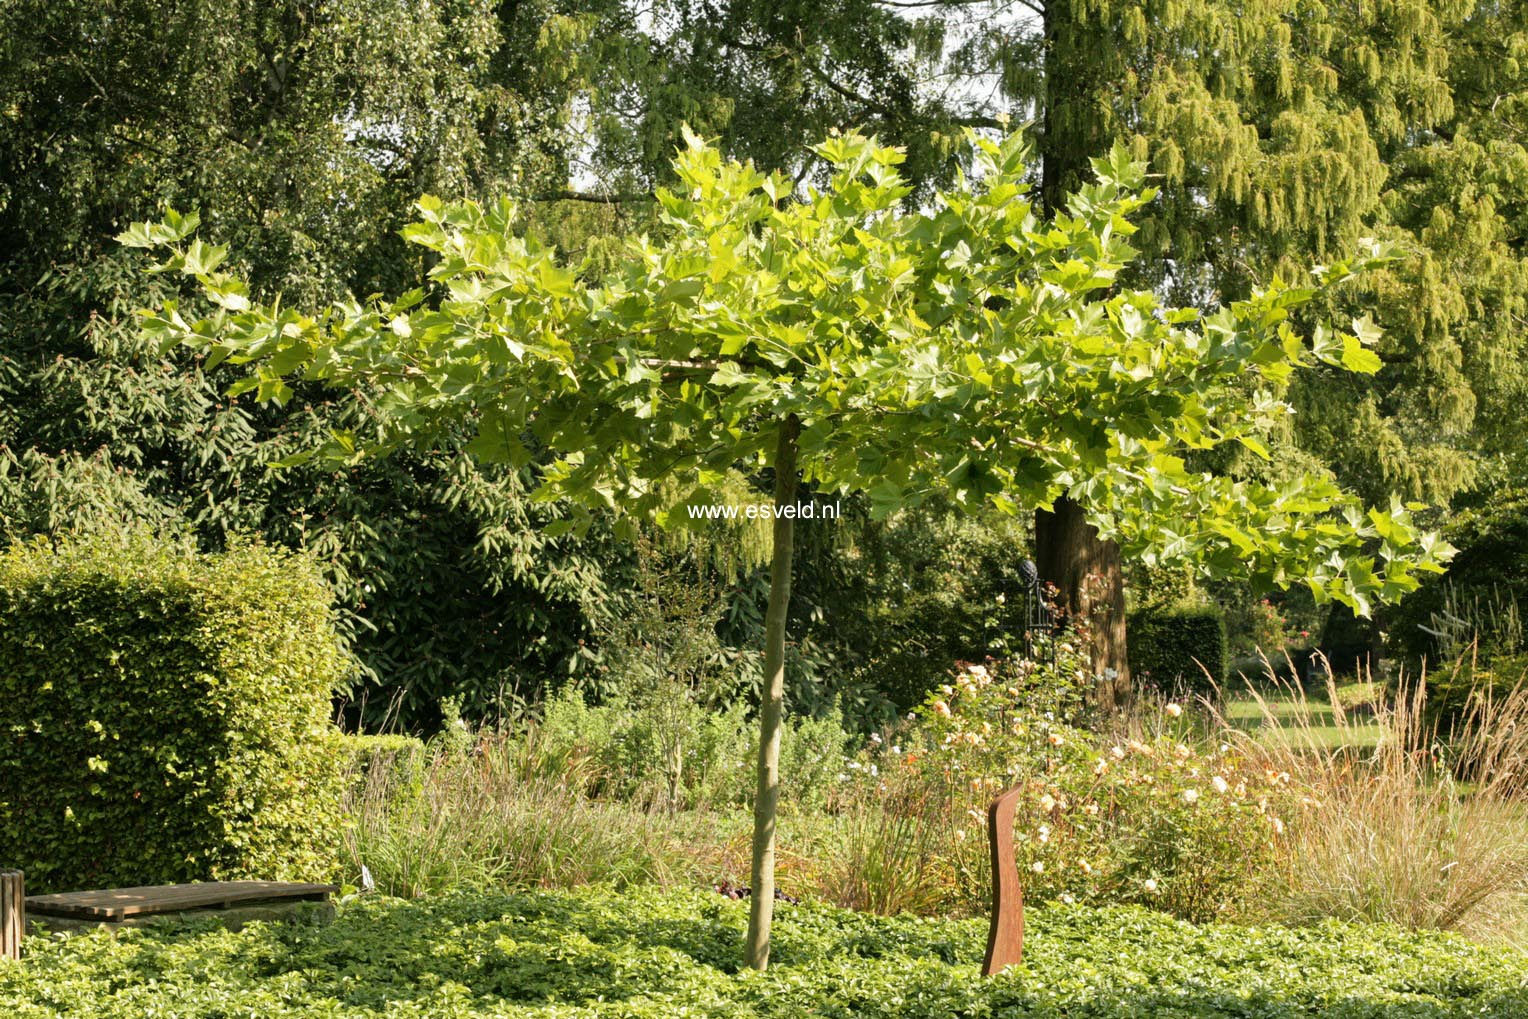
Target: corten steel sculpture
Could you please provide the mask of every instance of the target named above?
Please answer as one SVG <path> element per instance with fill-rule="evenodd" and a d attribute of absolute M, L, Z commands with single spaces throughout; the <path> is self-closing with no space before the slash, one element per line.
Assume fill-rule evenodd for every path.
<path fill-rule="evenodd" d="M 1013 845 L 1014 815 L 1017 801 L 1024 791 L 1022 787 L 1014 787 L 1000 794 L 988 807 L 988 836 L 993 878 L 993 906 L 983 976 L 991 976 L 1021 961 L 1023 942 L 1023 900 Z"/>

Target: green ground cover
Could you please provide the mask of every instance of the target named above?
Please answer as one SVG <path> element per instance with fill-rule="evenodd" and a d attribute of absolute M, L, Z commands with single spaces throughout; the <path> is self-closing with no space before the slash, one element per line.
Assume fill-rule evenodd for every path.
<path fill-rule="evenodd" d="M 31 940 L 23 964 L 0 964 L 0 1013 L 18 1019 L 175 1017 L 179 1019 L 362 1017 L 579 1017 L 780 1016 L 867 1017 L 1022 1016 L 1049 1019 L 1210 1019 L 1518 1017 L 1528 1014 L 1528 958 L 1443 935 L 1410 934 L 1390 927 L 1326 924 L 1300 929 L 1189 925 L 1139 908 L 1049 908 L 1030 911 L 1026 965 L 988 982 L 978 976 L 985 922 L 876 917 L 812 905 L 780 908 L 775 930 L 774 963 L 766 974 L 738 969 L 746 906 L 705 892 L 679 893 L 647 889 L 618 894 L 605 890 L 515 895 L 457 895 L 417 902 L 381 899 L 344 905 L 332 925 L 270 924 L 229 932 L 214 922 Z"/>

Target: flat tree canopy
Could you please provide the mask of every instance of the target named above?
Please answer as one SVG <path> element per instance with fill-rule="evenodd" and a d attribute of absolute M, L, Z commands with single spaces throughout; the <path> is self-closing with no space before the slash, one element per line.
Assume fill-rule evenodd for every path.
<path fill-rule="evenodd" d="M 399 297 L 344 301 L 319 312 L 253 302 L 247 284 L 217 269 L 225 250 L 193 238 L 194 214 L 131 227 L 123 243 L 170 250 L 157 269 L 194 278 L 211 312 L 191 319 L 173 302 L 144 315 L 145 327 L 168 347 L 185 342 L 208 350 L 208 361 L 255 362 L 258 398 L 284 400 L 294 377 L 358 390 L 386 426 L 386 447 L 427 443 L 463 423 L 475 428 L 474 454 L 523 464 L 550 449 L 541 495 L 571 500 L 586 521 L 599 508 L 668 525 L 688 524 L 683 504 L 710 501 L 709 488 L 738 466 L 776 468 L 776 503 L 793 503 L 797 473 L 819 491 L 865 491 L 880 515 L 944 492 L 959 505 L 1025 513 L 1069 494 L 1127 554 L 1283 586 L 1297 582 L 1360 611 L 1416 588 L 1418 571 L 1438 571 L 1451 550 L 1413 527 L 1407 506 L 1371 510 L 1324 478 L 1305 477 L 1274 488 L 1188 470 L 1184 454 L 1236 441 L 1262 456 L 1270 424 L 1291 411 L 1280 395 L 1293 372 L 1320 362 L 1373 373 L 1375 327 L 1364 317 L 1343 331 L 1294 319 L 1319 293 L 1279 283 L 1206 316 L 1114 285 L 1132 256 L 1130 215 L 1150 199 L 1141 165 L 1119 148 L 1093 164 L 1096 182 L 1077 191 L 1064 214 L 1043 221 L 1027 193 L 1025 139 L 1016 133 L 997 140 L 970 138 L 972 173 L 920 210 L 907 210 L 900 152 L 855 134 L 828 139 L 816 151 L 835 169 L 827 188 L 798 194 L 783 174 L 764 175 L 692 137 L 676 159 L 678 186 L 659 192 L 663 233 L 627 238 L 614 272 L 592 279 L 519 231 L 515 203 L 446 205 L 427 197 L 405 236 L 437 257 L 425 285 Z M 767 962 L 779 721 L 792 521 L 777 518 L 766 660 L 749 963 Z M 1353 258 L 1313 270 L 1319 287 L 1333 287 L 1388 256 L 1374 244 Z M 330 452 L 366 453 L 342 433 Z"/>

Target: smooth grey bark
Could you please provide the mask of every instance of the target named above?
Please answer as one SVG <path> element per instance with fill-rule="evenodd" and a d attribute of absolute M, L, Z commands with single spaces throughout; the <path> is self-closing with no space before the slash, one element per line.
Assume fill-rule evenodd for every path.
<path fill-rule="evenodd" d="M 796 464 L 800 422 L 792 413 L 780 425 L 774 467 L 775 476 L 773 538 L 770 593 L 766 614 L 764 679 L 760 709 L 760 729 L 754 823 L 749 924 L 745 944 L 745 964 L 761 971 L 768 965 L 774 897 L 776 817 L 780 789 L 779 766 L 783 715 L 785 636 L 792 576 L 794 520 L 778 511 L 795 503 L 797 488 Z"/>

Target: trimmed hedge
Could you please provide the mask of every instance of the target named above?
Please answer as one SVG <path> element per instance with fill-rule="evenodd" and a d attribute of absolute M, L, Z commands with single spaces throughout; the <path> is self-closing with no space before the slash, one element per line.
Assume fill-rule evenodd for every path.
<path fill-rule="evenodd" d="M 332 623 L 329 594 L 315 567 L 303 558 L 250 543 L 211 557 L 141 535 L 88 538 L 54 548 L 43 542 L 14 545 L 0 553 L 0 862 L 27 870 L 29 888 L 42 891 L 226 879 L 318 879 L 334 873 L 343 759 L 328 713 L 347 660 Z"/>
<path fill-rule="evenodd" d="M 1127 648 L 1132 675 L 1140 685 L 1150 685 L 1170 695 L 1213 695 L 1212 676 L 1214 684 L 1223 684 L 1228 670 L 1228 646 L 1223 612 L 1214 606 L 1143 611 L 1132 614 L 1127 621 Z"/>
<path fill-rule="evenodd" d="M 365 776 L 378 767 L 394 767 L 411 768 L 416 758 L 422 759 L 426 753 L 425 743 L 418 737 L 400 734 L 360 734 L 346 733 L 339 736 L 339 744 L 348 770 L 354 774 Z"/>

